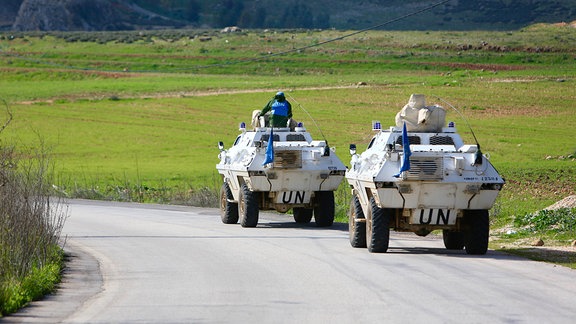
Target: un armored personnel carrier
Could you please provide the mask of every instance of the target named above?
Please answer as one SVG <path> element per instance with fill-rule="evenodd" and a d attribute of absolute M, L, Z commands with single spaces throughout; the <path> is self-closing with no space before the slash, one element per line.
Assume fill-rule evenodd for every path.
<path fill-rule="evenodd" d="M 379 122 L 373 122 L 373 129 L 376 133 L 363 153 L 357 155 L 355 143 L 350 145 L 352 158 L 350 168 L 346 173 L 346 178 L 352 189 L 352 196 L 349 214 L 349 226 L 350 242 L 353 247 L 367 247 L 370 252 L 386 252 L 389 246 L 390 229 L 397 231 L 412 232 L 423 237 L 435 230 L 442 230 L 444 244 L 447 249 L 459 250 L 464 249 L 469 254 L 483 254 L 487 253 L 489 234 L 489 212 L 505 182 L 482 152 L 478 144 L 465 144 L 451 121 L 445 128 L 445 109 L 439 106 L 426 106 L 424 95 L 412 95 L 409 102 L 396 116 L 396 126 L 382 130 Z"/>
<path fill-rule="evenodd" d="M 221 221 L 226 224 L 234 224 L 238 222 L 244 227 L 257 227 L 260 210 L 275 210 L 284 214 L 292 208 L 294 220 L 298 223 L 309 223 L 313 215 L 317 226 L 322 227 L 331 226 L 335 218 L 334 192 L 344 178 L 346 167 L 332 151 L 325 140 L 314 140 L 301 123 L 285 128 L 259 127 L 266 124 L 264 120 L 256 123 L 255 128 L 250 131 L 246 130 L 245 124 L 241 123 L 240 132 L 232 147 L 225 149 L 223 143 L 219 142 L 220 152 L 219 157 L 220 161 L 216 167 L 223 180 L 220 194 Z"/>

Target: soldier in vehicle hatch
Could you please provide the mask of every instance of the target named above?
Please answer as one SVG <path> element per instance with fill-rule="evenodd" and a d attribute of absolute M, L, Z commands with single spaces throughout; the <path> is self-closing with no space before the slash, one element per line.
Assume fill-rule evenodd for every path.
<path fill-rule="evenodd" d="M 263 116 L 270 111 L 270 127 L 289 127 L 288 123 L 292 116 L 292 108 L 290 102 L 286 100 L 285 96 L 283 92 L 277 92 L 273 99 L 271 99 L 258 115 L 258 117 Z"/>

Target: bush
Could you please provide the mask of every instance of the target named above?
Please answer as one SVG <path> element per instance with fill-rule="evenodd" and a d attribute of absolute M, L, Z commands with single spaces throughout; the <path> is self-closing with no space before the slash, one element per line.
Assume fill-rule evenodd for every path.
<path fill-rule="evenodd" d="M 521 227 L 525 227 L 525 230 L 532 232 L 551 233 L 576 233 L 576 208 L 561 208 L 556 210 L 541 210 L 535 213 L 527 214 L 523 216 L 516 217 L 515 221 L 515 225 Z"/>
<path fill-rule="evenodd" d="M 31 301 L 36 300 L 45 295 L 53 291 L 61 278 L 61 270 L 63 266 L 63 255 L 59 247 L 54 246 L 55 254 L 53 257 L 53 262 L 41 268 L 33 267 L 29 274 L 20 280 L 16 278 L 9 278 L 0 282 L 0 316 L 15 312 L 22 307 Z"/>
<path fill-rule="evenodd" d="M 41 144 L 41 150 L 30 149 L 17 151 L 14 146 L 0 144 L 0 316 L 13 312 L 32 300 L 38 298 L 51 291 L 59 280 L 62 258 L 61 250 L 59 246 L 60 234 L 66 217 L 58 200 L 54 203 L 51 197 L 50 164 Z M 7 123 L 0 129 L 0 133 L 9 124 Z"/>

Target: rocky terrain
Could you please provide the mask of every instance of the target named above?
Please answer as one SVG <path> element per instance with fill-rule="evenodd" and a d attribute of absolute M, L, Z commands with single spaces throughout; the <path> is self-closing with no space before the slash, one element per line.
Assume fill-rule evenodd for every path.
<path fill-rule="evenodd" d="M 4 15 L 4 27 L 11 22 L 6 21 L 6 16 L 15 18 L 12 22 L 11 29 L 18 31 L 40 30 L 45 31 L 51 30 L 68 31 L 76 31 L 81 30 L 86 31 L 127 30 L 158 27 L 163 28 L 176 28 L 182 25 L 176 22 L 140 8 L 128 1 L 92 0 L 61 0 L 57 1 L 35 0 L 9 0 L 11 5 L 8 9 L 12 11 L 13 15 Z M 21 2 L 18 11 L 14 14 L 17 2 Z"/>
<path fill-rule="evenodd" d="M 416 16 L 409 15 L 437 3 L 441 0 L 365 0 L 359 1 L 337 0 L 317 0 L 313 1 L 287 0 L 280 3 L 274 0 L 165 0 L 161 1 L 143 0 L 2 0 L 0 7 L 0 30 L 33 31 L 96 31 L 196 27 L 209 28 L 222 28 L 228 26 L 238 26 L 244 28 L 314 28 L 361 29 L 381 24 L 405 16 L 411 16 L 386 25 L 382 28 L 401 30 L 467 30 L 476 29 L 499 30 L 512 30 L 536 23 L 568 22 L 576 20 L 576 0 L 535 1 L 531 0 L 484 0 L 470 1 L 450 0 Z"/>
<path fill-rule="evenodd" d="M 109 27 L 123 27 L 115 25 L 117 20 L 118 16 L 111 6 L 110 2 L 98 0 L 92 2 L 86 1 L 64 1 L 47 3 L 41 0 L 28 0 L 23 2 L 13 25 L 14 30 L 71 30 L 82 29 L 86 30 L 105 29 L 109 29 Z"/>

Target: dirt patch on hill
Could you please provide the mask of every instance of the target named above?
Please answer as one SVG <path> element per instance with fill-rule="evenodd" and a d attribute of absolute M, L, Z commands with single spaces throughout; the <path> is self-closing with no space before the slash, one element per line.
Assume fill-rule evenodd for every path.
<path fill-rule="evenodd" d="M 555 114 L 555 112 L 548 110 L 536 105 L 532 106 L 517 107 L 513 106 L 509 107 L 504 106 L 494 107 L 486 107 L 481 109 L 471 110 L 474 114 L 484 115 L 488 115 L 492 118 L 500 117 L 519 116 L 524 116 L 541 117 L 550 116 Z"/>
<path fill-rule="evenodd" d="M 125 72 L 113 72 L 93 70 L 64 69 L 43 69 L 42 72 L 49 74 L 55 74 L 59 73 L 66 74 L 74 74 L 81 75 L 88 78 L 112 79 L 125 78 L 135 77 L 137 75 L 135 73 Z M 15 73 L 31 73 L 38 72 L 38 69 L 34 69 L 2 67 L 0 68 L 0 72 Z"/>
<path fill-rule="evenodd" d="M 171 92 L 153 93 L 132 96 L 126 95 L 116 99 L 148 99 L 196 97 L 207 96 L 224 95 L 250 93 L 269 93 L 277 91 L 279 89 L 206 89 L 208 90 L 188 91 Z M 52 104 L 58 99 L 63 99 L 73 101 L 73 100 L 84 99 L 101 100 L 110 99 L 110 95 L 104 96 L 100 96 L 94 95 L 86 97 L 87 96 L 76 96 L 68 95 L 70 96 L 61 97 L 54 99 L 23 101 L 17 102 L 17 104 L 28 105 L 39 103 L 45 103 Z M 301 91 L 314 90 L 329 90 L 336 89 L 357 88 L 365 85 L 359 83 L 350 85 L 336 86 L 314 87 L 307 87 L 297 88 Z"/>
<path fill-rule="evenodd" d="M 576 195 L 571 195 L 559 201 L 552 205 L 545 208 L 545 210 L 556 210 L 562 208 L 576 208 Z"/>
<path fill-rule="evenodd" d="M 473 70 L 496 71 L 505 71 L 520 70 L 524 70 L 528 68 L 524 66 L 515 65 L 495 64 L 483 64 L 450 62 L 438 62 L 434 63 L 421 63 L 427 65 L 439 66 L 443 66 L 450 67 L 456 69 Z"/>

